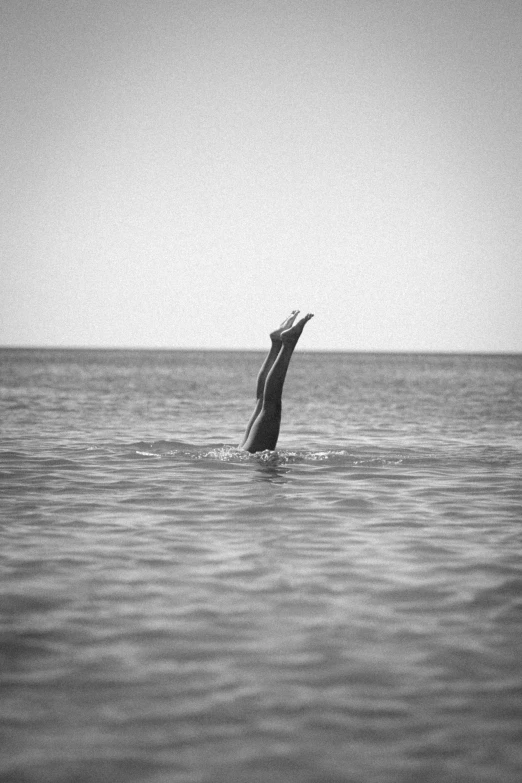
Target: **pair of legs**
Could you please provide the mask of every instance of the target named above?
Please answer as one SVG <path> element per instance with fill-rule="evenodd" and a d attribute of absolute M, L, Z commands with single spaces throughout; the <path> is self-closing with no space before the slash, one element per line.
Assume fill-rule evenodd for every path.
<path fill-rule="evenodd" d="M 279 328 L 270 334 L 271 342 L 271 348 L 261 368 L 257 382 L 256 406 L 247 426 L 246 433 L 239 447 L 252 453 L 267 450 L 274 450 L 276 446 L 280 427 L 282 405 L 281 401 L 284 382 L 292 354 L 305 325 L 314 315 L 308 314 L 293 325 L 299 311 L 293 311 L 289 317 L 283 322 Z"/>

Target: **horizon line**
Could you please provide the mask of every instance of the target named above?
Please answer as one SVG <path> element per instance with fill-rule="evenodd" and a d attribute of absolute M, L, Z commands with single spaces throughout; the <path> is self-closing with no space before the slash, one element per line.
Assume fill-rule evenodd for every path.
<path fill-rule="evenodd" d="M 119 351 L 178 352 L 245 352 L 249 353 L 256 352 L 266 352 L 266 348 L 209 347 L 177 347 L 125 346 L 54 345 L 0 345 L 0 351 L 17 350 L 22 351 L 26 350 L 55 351 L 101 351 L 114 352 Z M 514 356 L 522 355 L 522 350 L 503 350 L 429 349 L 357 349 L 301 348 L 300 353 L 351 354 L 366 354 L 439 355 Z"/>

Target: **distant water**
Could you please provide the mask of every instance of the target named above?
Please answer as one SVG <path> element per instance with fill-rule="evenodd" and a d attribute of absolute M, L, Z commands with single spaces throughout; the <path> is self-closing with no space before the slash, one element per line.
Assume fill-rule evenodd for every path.
<path fill-rule="evenodd" d="M 0 512 L 3 614 L 0 629 L 2 742 L 0 779 L 10 783 L 421 783 L 519 783 L 522 778 L 522 570 L 522 356 L 472 356 L 310 354 L 297 350 L 287 378 L 279 451 L 254 457 L 235 450 L 251 411 L 255 379 L 262 356 L 255 352 L 0 351 Z"/>

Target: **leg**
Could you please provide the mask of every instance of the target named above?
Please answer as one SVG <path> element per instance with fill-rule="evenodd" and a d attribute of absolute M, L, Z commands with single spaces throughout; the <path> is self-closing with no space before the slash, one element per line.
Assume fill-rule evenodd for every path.
<path fill-rule="evenodd" d="M 308 314 L 294 326 L 284 331 L 281 336 L 282 345 L 275 361 L 266 379 L 261 409 L 252 425 L 242 448 L 252 453 L 268 449 L 275 450 L 279 434 L 282 406 L 281 402 L 283 387 L 291 357 L 306 322 L 312 318 L 312 314 Z"/>
<path fill-rule="evenodd" d="M 271 344 L 270 350 L 260 370 L 257 381 L 256 396 L 256 406 L 247 426 L 246 431 L 240 446 L 242 448 L 247 440 L 252 426 L 262 409 L 263 397 L 266 379 L 280 351 L 282 344 L 281 336 L 284 331 L 291 327 L 299 312 L 298 310 L 294 310 L 283 322 L 280 327 L 270 334 Z"/>

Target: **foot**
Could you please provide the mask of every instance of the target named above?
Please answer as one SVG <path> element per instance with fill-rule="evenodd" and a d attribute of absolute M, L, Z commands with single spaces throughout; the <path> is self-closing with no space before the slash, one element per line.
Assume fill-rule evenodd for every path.
<path fill-rule="evenodd" d="M 313 313 L 308 313 L 306 316 L 299 320 L 296 324 L 282 332 L 281 336 L 281 340 L 284 342 L 289 342 L 295 344 L 299 338 L 301 334 L 306 323 L 313 317 Z"/>
<path fill-rule="evenodd" d="M 281 341 L 281 337 L 282 333 L 290 328 L 293 324 L 300 310 L 294 310 L 283 322 L 280 327 L 271 333 L 270 334 L 270 338 L 274 341 Z"/>

